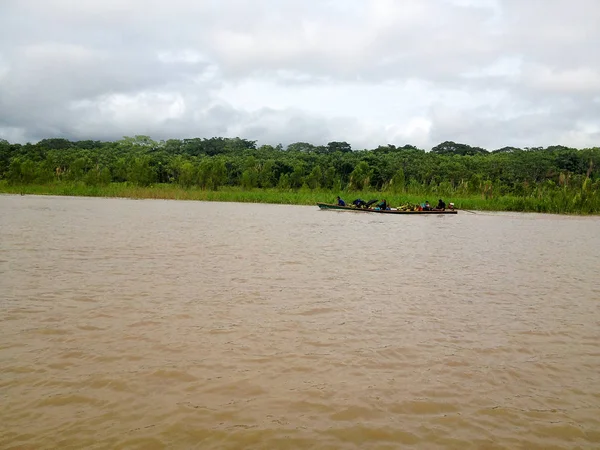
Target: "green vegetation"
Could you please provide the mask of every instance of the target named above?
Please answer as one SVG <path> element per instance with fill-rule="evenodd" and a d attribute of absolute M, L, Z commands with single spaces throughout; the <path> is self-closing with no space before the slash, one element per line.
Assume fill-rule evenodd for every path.
<path fill-rule="evenodd" d="M 332 201 L 340 193 L 348 202 L 358 197 L 385 199 L 394 206 L 407 201 L 421 204 L 426 199 L 436 204 L 438 198 L 454 202 L 459 209 L 466 209 L 591 214 L 600 213 L 600 148 L 576 149 L 559 146 L 544 148 L 504 148 L 492 152 L 463 144 L 445 142 L 426 152 L 413 146 L 381 146 L 376 149 L 353 151 L 346 142 L 331 142 L 325 147 L 299 142 L 286 147 L 265 145 L 258 148 L 253 140 L 220 138 L 155 141 L 143 135 L 114 142 L 84 141 L 73 142 L 65 139 L 45 139 L 35 144 L 13 144 L 0 139 L 0 192 L 13 193 L 232 201 L 314 205 L 318 201 Z"/>

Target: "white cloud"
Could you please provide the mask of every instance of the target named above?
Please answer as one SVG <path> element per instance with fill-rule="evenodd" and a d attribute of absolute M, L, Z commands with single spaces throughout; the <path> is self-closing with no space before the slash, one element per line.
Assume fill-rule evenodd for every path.
<path fill-rule="evenodd" d="M 175 64 L 179 63 L 190 64 L 196 64 L 207 61 L 207 58 L 199 52 L 192 49 L 182 49 L 180 50 L 173 50 L 159 51 L 157 55 L 157 59 L 161 62 L 167 64 Z"/>
<path fill-rule="evenodd" d="M 554 69 L 549 67 L 538 65 L 533 65 L 525 74 L 525 81 L 532 90 L 536 89 L 548 92 L 553 92 L 563 94 L 576 94 L 580 93 L 593 95 L 594 94 L 600 92 L 600 70 L 595 70 L 588 67 L 584 67 L 565 69 Z"/>
<path fill-rule="evenodd" d="M 26 130 L 24 128 L 10 127 L 0 127 L 0 139 L 4 139 L 10 142 L 26 142 L 27 138 Z"/>
<path fill-rule="evenodd" d="M 225 0 L 215 2 L 144 0 L 5 0 L 0 3 L 0 137 L 21 141 L 61 135 L 72 138 L 118 139 L 123 135 L 148 134 L 157 138 L 226 135 L 238 135 L 264 143 L 308 141 L 318 144 L 333 140 L 346 140 L 356 148 L 409 143 L 428 148 L 446 139 L 494 148 L 506 145 L 529 146 L 562 144 L 583 146 L 598 145 L 598 130 L 600 78 L 600 55 L 596 48 L 600 38 L 600 3 L 595 0 L 527 0 L 286 0 Z"/>
<path fill-rule="evenodd" d="M 86 100 L 78 102 L 74 102 L 71 106 L 74 111 L 79 113 L 86 110 L 95 110 L 101 120 L 106 120 L 118 123 L 129 123 L 134 125 L 147 124 L 155 125 L 170 120 L 175 120 L 183 117 L 186 111 L 185 101 L 179 93 L 139 93 L 134 95 L 114 94 L 92 101 Z"/>

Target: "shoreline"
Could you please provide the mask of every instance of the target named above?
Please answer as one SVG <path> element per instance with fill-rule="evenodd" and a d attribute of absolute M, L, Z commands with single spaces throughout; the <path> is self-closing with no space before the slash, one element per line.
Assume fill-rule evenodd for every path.
<path fill-rule="evenodd" d="M 155 185 L 144 187 L 119 183 L 112 183 L 100 186 L 90 186 L 78 183 L 61 183 L 41 185 L 10 185 L 0 182 L 0 194 L 113 198 L 141 200 L 148 199 L 228 202 L 294 205 L 314 205 L 318 202 L 333 203 L 336 196 L 339 195 L 348 200 L 356 198 L 370 199 L 374 198 L 385 199 L 394 207 L 407 202 L 420 203 L 430 198 L 435 202 L 441 197 L 447 202 L 454 202 L 458 211 L 517 212 L 554 214 L 574 216 L 598 216 L 600 212 L 590 212 L 578 210 L 564 211 L 550 207 L 544 200 L 530 197 L 522 197 L 506 196 L 484 199 L 480 195 L 460 196 L 450 196 L 433 193 L 398 193 L 371 191 L 350 191 L 312 190 L 244 189 L 236 187 L 227 187 L 216 190 L 204 190 L 197 188 L 185 188 L 171 184 Z"/>

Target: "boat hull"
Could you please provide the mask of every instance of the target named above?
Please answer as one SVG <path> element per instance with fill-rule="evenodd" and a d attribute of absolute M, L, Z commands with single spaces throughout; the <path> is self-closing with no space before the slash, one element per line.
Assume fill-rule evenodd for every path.
<path fill-rule="evenodd" d="M 456 210 L 452 210 L 415 211 L 389 210 L 382 210 L 366 208 L 359 208 L 351 206 L 340 206 L 336 204 L 321 203 L 317 203 L 318 207 L 322 210 L 334 210 L 341 211 L 362 212 L 367 213 L 390 214 L 421 214 L 428 215 L 451 214 L 456 214 L 459 212 Z"/>

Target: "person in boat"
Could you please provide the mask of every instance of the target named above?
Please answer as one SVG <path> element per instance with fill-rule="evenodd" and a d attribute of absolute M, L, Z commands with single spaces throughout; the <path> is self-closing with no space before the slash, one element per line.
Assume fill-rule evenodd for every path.
<path fill-rule="evenodd" d="M 376 206 L 381 210 L 385 210 L 389 209 L 388 205 L 386 200 L 385 199 Z"/>
<path fill-rule="evenodd" d="M 346 204 L 343 199 L 340 198 L 340 196 L 337 196 L 337 205 L 340 206 L 346 206 Z"/>
<path fill-rule="evenodd" d="M 449 208 L 450 210 L 454 210 L 455 207 L 453 202 L 450 202 L 449 204 Z"/>
<path fill-rule="evenodd" d="M 429 202 L 426 200 L 425 204 L 423 206 L 423 211 L 431 211 L 432 209 Z"/>
<path fill-rule="evenodd" d="M 444 201 L 441 199 L 440 198 L 438 204 L 435 209 L 437 210 L 444 211 L 446 209 L 446 205 Z"/>
<path fill-rule="evenodd" d="M 363 200 L 359 198 L 357 199 L 355 199 L 352 203 L 354 206 L 358 208 L 363 207 L 366 205 L 366 202 Z"/>

